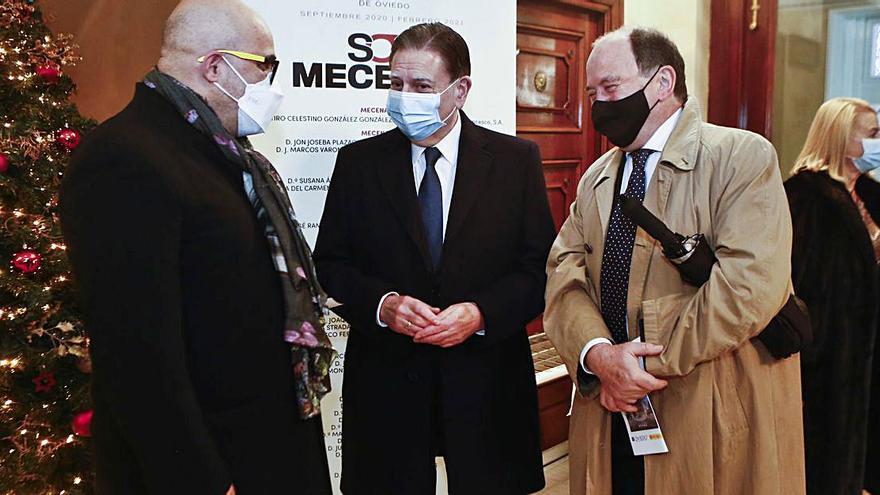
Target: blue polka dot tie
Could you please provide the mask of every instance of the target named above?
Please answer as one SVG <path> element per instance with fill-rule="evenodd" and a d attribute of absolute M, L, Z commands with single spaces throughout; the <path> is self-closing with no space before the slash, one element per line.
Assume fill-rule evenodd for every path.
<path fill-rule="evenodd" d="M 419 187 L 418 196 L 418 201 L 420 208 L 433 268 L 436 270 L 440 261 L 443 243 L 443 220 L 442 193 L 440 180 L 435 168 L 436 163 L 442 154 L 436 147 L 427 147 L 425 151 L 426 170 Z"/>
<path fill-rule="evenodd" d="M 633 247 L 635 239 L 636 226 L 629 218 L 622 214 L 620 202 L 616 201 L 613 207 L 605 239 L 600 278 L 601 312 L 604 320 L 616 344 L 628 341 L 627 322 L 627 296 Z M 646 188 L 645 170 L 648 158 L 655 150 L 642 149 L 631 153 L 632 169 L 624 195 L 644 202 Z"/>

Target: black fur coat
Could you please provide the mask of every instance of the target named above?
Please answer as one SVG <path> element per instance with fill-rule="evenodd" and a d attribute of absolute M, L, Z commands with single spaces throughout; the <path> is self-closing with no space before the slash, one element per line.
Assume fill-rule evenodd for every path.
<path fill-rule="evenodd" d="M 801 352 L 807 485 L 808 494 L 860 495 L 863 486 L 877 488 L 880 464 L 869 456 L 866 463 L 866 445 L 873 444 L 873 449 L 880 449 L 880 426 L 869 425 L 869 409 L 880 411 L 880 379 L 872 381 L 877 326 L 878 290 L 878 269 L 869 235 L 856 206 L 843 184 L 833 179 L 826 173 L 803 171 L 788 179 L 785 184 L 793 220 L 792 276 L 796 294 L 806 302 L 811 315 L 815 341 Z M 880 224 L 880 184 L 863 175 L 857 182 L 856 190 L 875 222 Z"/>

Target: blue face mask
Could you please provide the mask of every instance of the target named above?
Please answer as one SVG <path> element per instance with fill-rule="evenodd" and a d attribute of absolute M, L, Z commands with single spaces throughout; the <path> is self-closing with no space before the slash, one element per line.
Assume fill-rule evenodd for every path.
<path fill-rule="evenodd" d="M 428 138 L 441 128 L 457 109 L 453 109 L 449 115 L 442 119 L 440 118 L 439 111 L 441 96 L 458 82 L 460 78 L 448 86 L 445 90 L 439 93 L 418 93 L 389 90 L 386 109 L 389 116 L 398 128 L 412 141 L 418 142 Z"/>
<path fill-rule="evenodd" d="M 862 141 L 864 152 L 862 156 L 853 159 L 856 167 L 863 173 L 868 172 L 875 169 L 880 168 L 880 139 L 864 139 Z"/>

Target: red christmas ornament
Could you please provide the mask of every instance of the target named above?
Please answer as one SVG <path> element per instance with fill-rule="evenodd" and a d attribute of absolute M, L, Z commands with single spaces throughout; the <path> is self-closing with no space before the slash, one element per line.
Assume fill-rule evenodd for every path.
<path fill-rule="evenodd" d="M 89 411 L 82 412 L 75 415 L 71 424 L 72 430 L 77 436 L 84 437 L 91 437 L 91 423 L 93 415 L 93 410 L 87 410 Z"/>
<path fill-rule="evenodd" d="M 8 156 L 1 152 L 0 153 L 0 174 L 4 174 L 8 171 L 9 167 L 9 161 Z"/>
<path fill-rule="evenodd" d="M 36 71 L 37 75 L 41 77 L 47 84 L 53 84 L 57 83 L 60 78 L 61 74 L 60 68 L 55 65 L 47 64 L 37 67 Z"/>
<path fill-rule="evenodd" d="M 23 251 L 14 255 L 12 262 L 13 267 L 23 273 L 28 274 L 32 273 L 40 269 L 41 263 L 41 257 L 39 254 L 32 251 Z"/>
<path fill-rule="evenodd" d="M 52 372 L 48 372 L 44 371 L 39 375 L 32 380 L 35 385 L 35 391 L 38 393 L 49 392 L 53 389 L 57 382 Z"/>
<path fill-rule="evenodd" d="M 78 131 L 71 129 L 64 129 L 59 132 L 56 142 L 67 150 L 70 151 L 74 150 L 79 144 L 81 139 L 81 135 Z"/>

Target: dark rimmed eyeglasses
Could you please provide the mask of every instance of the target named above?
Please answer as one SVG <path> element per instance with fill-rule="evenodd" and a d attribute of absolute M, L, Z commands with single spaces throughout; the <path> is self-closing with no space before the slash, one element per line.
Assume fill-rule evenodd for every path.
<path fill-rule="evenodd" d="M 231 55 L 240 59 L 255 62 L 260 69 L 260 70 L 265 71 L 271 70 L 270 80 L 270 84 L 273 83 L 279 66 L 280 62 L 275 55 L 264 56 L 241 51 L 230 50 L 220 49 L 213 52 Z M 198 58 L 197 62 L 202 63 L 206 59 L 207 55 Z"/>

